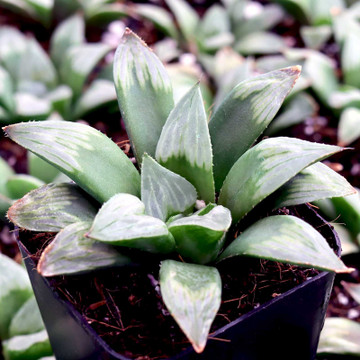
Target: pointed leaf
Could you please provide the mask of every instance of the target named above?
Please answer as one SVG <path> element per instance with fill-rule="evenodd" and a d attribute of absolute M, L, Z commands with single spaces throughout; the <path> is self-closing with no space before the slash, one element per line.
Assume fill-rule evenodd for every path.
<path fill-rule="evenodd" d="M 50 47 L 50 51 L 51 57 L 53 61 L 57 68 L 59 68 L 63 61 L 65 55 L 71 46 L 76 45 L 82 44 L 85 39 L 85 26 L 84 21 L 82 15 L 76 14 L 68 18 L 67 18 L 57 26 L 51 38 Z"/>
<path fill-rule="evenodd" d="M 52 349 L 48 337 L 46 330 L 41 331 L 33 334 L 16 336 L 8 340 L 3 342 L 3 346 L 4 356 L 8 359 L 37 359 L 43 356 L 52 355 Z"/>
<path fill-rule="evenodd" d="M 15 203 L 10 209 L 8 213 L 8 217 L 12 222 L 21 228 L 34 231 L 53 232 L 57 232 L 69 225 L 81 221 L 92 221 L 96 214 L 97 209 L 89 200 L 84 192 L 78 186 L 73 184 L 64 183 L 62 184 L 53 184 L 45 185 L 29 193 Z"/>
<path fill-rule="evenodd" d="M 4 340 L 9 336 L 8 329 L 12 318 L 25 301 L 33 295 L 29 278 L 25 269 L 20 265 L 8 257 L 0 253 L 0 337 Z"/>
<path fill-rule="evenodd" d="M 280 137 L 264 140 L 246 152 L 235 164 L 231 169 L 222 187 L 219 199 L 219 203 L 230 209 L 234 223 L 242 218 L 256 205 L 292 178 L 298 173 L 308 166 L 329 156 L 342 150 L 340 147 L 309 142 L 293 138 Z"/>
<path fill-rule="evenodd" d="M 93 82 L 89 87 L 82 95 L 77 102 L 75 106 L 73 118 L 78 119 L 91 112 L 96 110 L 102 106 L 111 104 L 112 103 L 116 103 L 117 98 L 115 88 L 113 82 L 106 80 L 98 79 Z"/>
<path fill-rule="evenodd" d="M 83 44 L 72 46 L 64 55 L 63 53 L 64 58 L 61 65 L 60 74 L 62 81 L 72 89 L 75 97 L 78 97 L 81 93 L 86 80 L 96 65 L 111 49 L 108 45 L 101 43 L 93 43 L 89 44 Z"/>
<path fill-rule="evenodd" d="M 231 224 L 231 216 L 230 211 L 222 206 L 217 206 L 210 203 L 207 207 L 188 217 L 183 217 L 168 224 L 169 230 L 174 237 L 178 252 L 183 256 L 197 263 L 204 264 L 215 260 L 224 243 L 225 235 Z"/>
<path fill-rule="evenodd" d="M 86 272 L 96 269 L 111 266 L 125 265 L 131 262 L 129 258 L 120 254 L 117 250 L 107 244 L 101 243 L 85 237 L 85 233 L 90 229 L 91 222 L 79 222 L 69 225 L 59 232 L 51 243 L 45 249 L 42 254 L 37 268 L 39 273 L 45 276 L 53 276 Z"/>
<path fill-rule="evenodd" d="M 291 180 L 280 188 L 277 195 L 274 208 L 278 208 L 286 206 L 291 206 L 328 198 L 344 196 L 350 195 L 356 193 L 356 190 L 350 185 L 346 179 L 327 166 L 321 163 L 315 163 L 302 171 Z"/>
<path fill-rule="evenodd" d="M 125 123 L 126 129 L 138 162 L 140 164 L 144 153 L 154 156 L 157 143 L 163 126 L 174 104 L 173 101 L 172 89 L 170 80 L 162 64 L 156 56 L 147 46 L 144 42 L 127 28 L 115 55 L 114 66 L 114 80 L 116 88 L 120 110 Z"/>
<path fill-rule="evenodd" d="M 303 40 L 307 48 L 316 49 L 321 49 L 324 45 L 330 38 L 332 34 L 332 30 L 331 26 L 325 25 L 321 25 L 323 26 L 302 26 L 300 29 L 300 33 Z"/>
<path fill-rule="evenodd" d="M 187 93 L 171 112 L 167 121 L 163 128 L 156 150 L 156 158 L 160 164 L 184 177 L 194 185 L 201 199 L 207 202 L 213 202 L 215 195 L 214 183 L 212 169 L 212 151 L 206 115 L 200 90 L 198 84 Z"/>
<path fill-rule="evenodd" d="M 344 264 L 335 254 L 328 244 L 325 238 L 310 225 L 304 221 L 296 217 L 292 216 L 277 215 L 268 217 L 260 220 L 249 227 L 229 245 L 219 257 L 219 261 L 235 256 L 247 256 L 261 258 L 308 267 L 312 267 L 323 270 L 348 273 L 354 270 L 346 267 Z"/>
<path fill-rule="evenodd" d="M 327 318 L 325 321 L 324 327 L 321 333 L 317 354 L 335 354 L 351 356 L 360 356 L 360 345 L 359 341 L 360 335 L 360 323 L 344 318 L 337 318 Z"/>
<path fill-rule="evenodd" d="M 173 317 L 192 344 L 197 353 L 201 353 L 205 347 L 210 328 L 220 306 L 221 300 L 221 279 L 217 269 L 213 267 L 178 262 L 171 260 L 166 260 L 162 262 L 160 272 L 160 284 L 162 297 L 166 306 Z"/>
<path fill-rule="evenodd" d="M 165 223 L 158 219 L 151 216 L 143 215 L 145 208 L 144 204 L 140 200 L 133 196 L 128 194 L 117 194 L 102 206 L 95 218 L 92 227 L 86 236 L 91 238 L 108 244 L 129 247 L 155 253 L 166 253 L 171 252 L 174 248 L 174 240 L 172 236 L 169 232 Z"/>
<path fill-rule="evenodd" d="M 35 297 L 33 296 L 24 303 L 21 307 L 16 313 L 12 319 L 9 329 L 9 333 L 10 337 L 29 334 L 40 331 L 44 329 L 44 325 Z"/>
<path fill-rule="evenodd" d="M 286 96 L 294 85 L 300 73 L 300 67 L 292 67 L 278 70 L 246 80 L 237 85 L 218 108 L 210 120 L 209 127 L 214 156 L 214 173 L 216 189 L 219 190 L 227 174 L 232 166 L 236 161 L 254 142 L 269 124 L 276 114 Z"/>
<path fill-rule="evenodd" d="M 179 213 L 183 213 L 192 208 L 196 202 L 197 196 L 196 189 L 184 178 L 168 170 L 160 165 L 149 156 L 145 154 L 143 158 L 141 182 L 141 198 L 145 205 L 146 213 L 163 221 L 165 221 L 171 216 Z"/>
<path fill-rule="evenodd" d="M 71 123 L 63 121 L 44 121 L 40 122 L 22 123 L 8 126 L 4 128 L 5 133 L 13 140 L 59 169 L 100 202 L 104 202 L 117 193 L 123 192 L 137 195 L 140 191 L 140 177 L 135 167 L 119 147 L 102 133 L 88 126 L 78 123 Z"/>
<path fill-rule="evenodd" d="M 349 107 L 342 112 L 338 126 L 338 141 L 341 146 L 345 146 L 350 144 L 359 138 L 360 138 L 360 110 L 356 108 Z"/>

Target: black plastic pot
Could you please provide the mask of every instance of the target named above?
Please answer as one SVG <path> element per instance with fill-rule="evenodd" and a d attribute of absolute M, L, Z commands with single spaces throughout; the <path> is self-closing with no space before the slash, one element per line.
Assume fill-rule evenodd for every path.
<path fill-rule="evenodd" d="M 171 359 L 194 359 L 219 360 L 223 359 L 242 360 L 264 360 L 268 359 L 287 360 L 311 360 L 315 358 L 320 332 L 324 323 L 325 315 L 334 279 L 334 273 L 323 272 L 239 318 L 216 332 L 213 337 L 225 339 L 225 341 L 209 340 L 205 350 L 202 354 L 196 354 L 191 347 Z M 57 292 L 52 289 L 48 281 L 37 273 L 35 266 L 25 246 L 18 240 L 19 246 L 24 259 L 49 337 L 57 360 L 106 359 L 129 359 L 113 351 L 94 331 L 76 309 L 69 303 L 61 298 Z M 322 227 L 322 233 L 332 234 L 331 245 L 340 256 L 340 242 L 332 227 L 325 222 L 320 216 L 313 212 L 312 216 L 314 220 L 313 225 Z"/>

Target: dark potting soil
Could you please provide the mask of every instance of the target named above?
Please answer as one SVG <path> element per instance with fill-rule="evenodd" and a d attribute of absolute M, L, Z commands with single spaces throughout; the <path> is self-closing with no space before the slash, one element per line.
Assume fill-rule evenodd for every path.
<path fill-rule="evenodd" d="M 135 266 L 104 270 L 76 276 L 58 276 L 49 279 L 52 286 L 85 317 L 87 321 L 103 339 L 116 351 L 130 358 L 145 360 L 167 358 L 187 348 L 190 344 L 166 309 L 161 297 L 158 280 L 160 258 L 145 254 L 146 266 Z M 221 275 L 223 287 L 222 302 L 220 309 L 211 328 L 209 341 L 226 341 L 211 336 L 215 331 L 251 310 L 300 284 L 320 273 L 313 269 L 302 269 L 296 266 L 269 261 L 249 258 L 236 258 L 225 261 L 218 266 Z M 310 221 L 332 245 L 334 238 L 328 225 L 323 223 L 305 205 L 300 207 L 280 210 L 279 214 L 292 214 Z M 53 238 L 54 234 L 22 232 L 21 237 L 36 262 L 42 251 Z M 245 222 L 254 222 L 249 217 Z M 182 259 L 174 257 L 177 261 Z"/>

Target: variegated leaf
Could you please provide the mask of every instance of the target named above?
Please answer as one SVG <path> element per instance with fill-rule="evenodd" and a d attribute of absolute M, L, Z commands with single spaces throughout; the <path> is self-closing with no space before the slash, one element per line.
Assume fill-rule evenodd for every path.
<path fill-rule="evenodd" d="M 178 253 L 196 263 L 205 264 L 215 260 L 225 241 L 225 235 L 231 224 L 231 216 L 230 211 L 222 206 L 217 206 L 213 204 L 209 205 L 190 216 L 174 220 L 168 223 L 169 230 L 174 237 Z"/>
<path fill-rule="evenodd" d="M 171 82 L 161 62 L 142 40 L 129 29 L 126 29 L 125 33 L 117 50 L 115 55 L 114 66 L 114 80 L 117 93 L 120 110 L 125 123 L 126 129 L 139 165 L 140 164 L 144 153 L 154 156 L 157 143 L 161 133 L 162 128 L 174 104 L 173 99 Z"/>
<path fill-rule="evenodd" d="M 192 208 L 196 201 L 197 197 L 196 188 L 184 178 L 159 165 L 156 161 L 146 154 L 143 156 L 141 183 L 141 198 L 145 205 L 146 213 L 163 221 L 165 221 L 171 216 L 179 213 L 183 213 Z"/>
<path fill-rule="evenodd" d="M 201 199 L 207 202 L 213 202 L 215 198 L 215 194 L 212 165 L 212 151 L 206 115 L 199 85 L 195 85 L 179 102 L 171 112 L 163 128 L 156 150 L 156 158 L 160 164 L 184 177 L 194 185 Z"/>
<path fill-rule="evenodd" d="M 254 207 L 269 195 L 279 188 L 301 171 L 308 166 L 329 156 L 342 150 L 340 147 L 322 144 L 314 143 L 293 138 L 280 137 L 264 140 L 246 152 L 234 165 L 231 169 L 224 183 L 220 193 L 219 203 L 230 209 L 234 223 L 242 218 Z"/>
<path fill-rule="evenodd" d="M 254 142 L 269 124 L 276 114 L 285 98 L 294 85 L 300 73 L 300 68 L 296 66 L 275 71 L 246 80 L 237 85 L 218 108 L 210 120 L 209 127 L 214 156 L 214 173 L 216 189 L 219 190 L 226 176 L 230 169 L 237 160 Z"/>
<path fill-rule="evenodd" d="M 95 240 L 101 241 L 107 244 L 135 248 L 154 253 L 168 253 L 174 250 L 174 240 L 172 236 L 169 232 L 165 223 L 158 219 L 147 215 L 143 215 L 145 208 L 144 204 L 140 200 L 133 196 L 128 194 L 117 194 L 102 206 L 95 218 L 90 231 L 85 235 Z"/>
<path fill-rule="evenodd" d="M 338 258 L 328 244 L 325 238 L 309 224 L 299 218 L 292 216 L 277 215 L 267 217 L 258 221 L 249 227 L 229 245 L 219 257 L 219 261 L 235 256 L 247 256 L 261 258 L 285 263 L 289 263 L 307 267 L 313 267 L 318 269 L 343 273 L 353 272 L 353 269 L 347 268 L 343 262 Z"/>
<path fill-rule="evenodd" d="M 64 58 L 61 64 L 60 73 L 62 81 L 72 89 L 75 97 L 77 98 L 81 93 L 86 80 L 96 65 L 111 49 L 111 47 L 103 43 L 92 43 L 88 44 L 73 45 L 64 55 L 63 53 Z"/>
<path fill-rule="evenodd" d="M 336 317 L 326 319 L 323 329 L 320 335 L 320 339 L 317 352 L 319 355 L 324 354 L 332 354 L 345 355 L 345 357 L 351 358 L 360 356 L 360 345 L 359 341 L 360 335 L 360 324 L 357 322 L 346 318 Z"/>
<path fill-rule="evenodd" d="M 5 133 L 13 140 L 59 169 L 100 202 L 104 202 L 117 193 L 130 193 L 136 195 L 140 194 L 140 177 L 135 167 L 124 153 L 110 139 L 100 132 L 84 124 L 61 121 L 44 121 L 14 124 L 4 128 Z"/>
<path fill-rule="evenodd" d="M 51 38 L 50 47 L 50 51 L 51 57 L 55 65 L 59 68 L 63 61 L 66 53 L 70 47 L 75 45 L 79 45 L 84 42 L 85 38 L 85 26 L 83 17 L 79 13 L 67 18 L 57 26 Z"/>
<path fill-rule="evenodd" d="M 32 191 L 16 202 L 10 209 L 8 213 L 9 219 L 15 224 L 21 228 L 34 231 L 57 232 L 71 224 L 83 221 L 91 222 L 95 217 L 97 210 L 96 206 L 89 199 L 87 195 L 77 185 L 73 184 L 64 183 L 62 184 L 53 184 L 45 185 L 37 189 Z"/>
<path fill-rule="evenodd" d="M 18 122 L 19 121 L 40 120 L 44 120 L 48 118 L 51 112 L 51 105 L 50 101 L 44 98 L 40 98 L 31 94 L 24 92 L 19 92 L 14 95 L 15 105 L 15 116 Z"/>
<path fill-rule="evenodd" d="M 356 140 L 360 138 L 360 109 L 352 107 L 347 107 L 342 113 L 338 125 L 338 142 L 341 146 L 345 146 L 350 144 Z"/>
<path fill-rule="evenodd" d="M 111 266 L 119 266 L 128 264 L 132 261 L 127 257 L 122 255 L 114 248 L 108 245 L 85 237 L 85 233 L 89 230 L 92 222 L 79 222 L 69 225 L 59 232 L 51 243 L 46 247 L 41 256 L 37 268 L 39 273 L 45 276 L 53 276 L 86 272 L 96 269 Z"/>
<path fill-rule="evenodd" d="M 162 262 L 160 272 L 160 285 L 162 297 L 166 306 L 173 317 L 192 344 L 197 353 L 201 353 L 205 347 L 210 328 L 220 306 L 221 300 L 221 279 L 218 270 L 214 267 L 178 262 L 171 260 L 166 260 Z"/>
<path fill-rule="evenodd" d="M 279 208 L 285 206 L 291 206 L 328 198 L 344 196 L 350 195 L 356 193 L 356 190 L 350 185 L 346 179 L 327 166 L 321 163 L 317 163 L 308 167 L 295 176 L 294 178 L 280 188 L 276 197 L 275 204 L 275 208 Z"/>

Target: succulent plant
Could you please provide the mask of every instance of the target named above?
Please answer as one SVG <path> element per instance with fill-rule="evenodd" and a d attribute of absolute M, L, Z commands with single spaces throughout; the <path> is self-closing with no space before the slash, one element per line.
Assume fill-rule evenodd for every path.
<path fill-rule="evenodd" d="M 252 146 L 272 120 L 301 73 L 298 66 L 273 71 L 241 82 L 229 93 L 208 121 L 199 87 L 195 85 L 174 107 L 171 83 L 161 62 L 142 40 L 127 29 L 116 53 L 114 64 L 114 78 L 120 108 L 140 172 L 116 144 L 99 131 L 80 123 L 52 121 L 18 123 L 3 128 L 7 136 L 59 169 L 76 183 L 49 184 L 32 191 L 16 202 L 8 212 L 9 219 L 20 228 L 36 231 L 59 233 L 43 252 L 37 270 L 45 276 L 82 272 L 106 266 L 119 266 L 135 262 L 137 251 L 161 254 L 160 282 L 161 292 L 166 306 L 197 352 L 204 350 L 211 324 L 221 304 L 221 280 L 216 264 L 234 256 L 250 256 L 337 272 L 350 271 L 334 253 L 320 233 L 303 220 L 291 215 L 278 215 L 266 217 L 252 224 L 234 239 L 230 235 L 241 220 L 267 197 L 273 209 L 304 203 L 328 197 L 337 197 L 351 194 L 355 191 L 345 179 L 319 162 L 343 148 L 283 137 L 265 139 Z M 138 249 L 127 253 L 124 248 Z"/>

